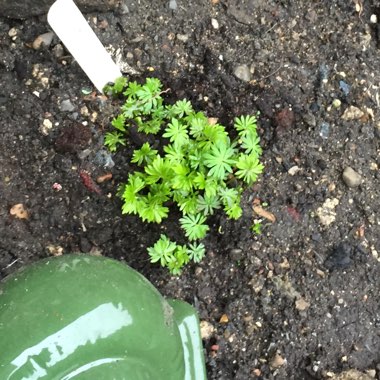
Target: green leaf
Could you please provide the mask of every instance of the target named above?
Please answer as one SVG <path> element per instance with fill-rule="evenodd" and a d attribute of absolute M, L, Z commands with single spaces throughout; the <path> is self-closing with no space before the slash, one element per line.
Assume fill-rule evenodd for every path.
<path fill-rule="evenodd" d="M 235 174 L 237 178 L 240 178 L 249 185 L 253 184 L 257 180 L 257 176 L 262 173 L 264 167 L 259 161 L 256 155 L 249 155 L 249 156 L 242 154 L 239 159 L 236 165 L 239 170 Z"/>
<path fill-rule="evenodd" d="M 218 124 L 210 125 L 211 124 L 206 124 L 203 130 L 203 140 L 206 140 L 214 144 L 219 143 L 223 143 L 227 145 L 229 142 L 228 135 L 224 127 Z"/>
<path fill-rule="evenodd" d="M 213 177 L 217 179 L 224 180 L 226 177 L 227 173 L 232 173 L 232 165 L 234 165 L 236 161 L 234 160 L 235 153 L 234 149 L 226 143 L 222 141 L 219 141 L 212 147 L 210 152 L 204 154 L 204 162 L 206 166 L 210 169 L 208 175 Z"/>
<path fill-rule="evenodd" d="M 229 207 L 230 207 L 239 200 L 239 192 L 237 189 L 233 188 L 229 188 L 225 187 L 227 188 L 220 188 L 218 189 L 218 193 L 221 199 L 224 206 Z"/>
<path fill-rule="evenodd" d="M 145 172 L 149 175 L 146 177 L 146 181 L 149 185 L 150 184 L 154 183 L 160 180 L 166 181 L 171 179 L 173 173 L 172 170 L 171 163 L 161 158 L 158 154 L 154 159 L 151 164 L 150 164 L 145 167 Z"/>
<path fill-rule="evenodd" d="M 193 111 L 193 109 L 190 101 L 189 101 L 185 99 L 177 101 L 171 108 L 171 113 L 181 118 L 185 116 L 183 115 L 188 115 L 192 113 Z"/>
<path fill-rule="evenodd" d="M 170 140 L 170 142 L 173 142 L 175 146 L 176 146 L 180 147 L 188 142 L 189 138 L 186 126 L 181 124 L 178 120 L 173 118 L 166 128 L 163 137 L 171 139 Z"/>
<path fill-rule="evenodd" d="M 206 181 L 205 191 L 205 195 L 209 197 L 214 196 L 217 194 L 218 189 L 220 185 L 214 178 L 207 178 Z"/>
<path fill-rule="evenodd" d="M 130 97 L 134 99 L 137 97 L 137 93 L 142 87 L 141 85 L 134 81 L 133 82 L 129 82 L 128 85 L 127 89 L 125 90 L 123 94 L 127 97 Z"/>
<path fill-rule="evenodd" d="M 173 189 L 182 189 L 182 190 L 190 192 L 192 190 L 194 181 L 195 173 L 191 172 L 190 169 L 186 166 L 182 164 L 177 164 L 173 165 L 172 169 L 175 174 L 173 177 L 172 181 L 172 185 Z"/>
<path fill-rule="evenodd" d="M 238 219 L 240 218 L 242 214 L 242 210 L 239 204 L 239 203 L 235 203 L 230 207 L 225 207 L 225 211 L 228 217 L 232 219 Z M 240 198 L 239 201 L 240 202 Z"/>
<path fill-rule="evenodd" d="M 168 263 L 167 267 L 172 275 L 180 275 L 182 271 L 183 266 L 188 263 L 190 259 L 187 252 L 187 247 L 185 246 L 177 246 L 177 248 L 174 254 L 174 260 Z"/>
<path fill-rule="evenodd" d="M 138 209 L 138 213 L 140 217 L 141 217 L 143 221 L 153 222 L 159 224 L 161 223 L 162 219 L 167 218 L 169 210 L 168 207 L 164 206 L 160 202 L 160 198 L 149 193 L 145 198 L 144 196 L 145 202 L 144 206 L 140 209 Z"/>
<path fill-rule="evenodd" d="M 184 154 L 180 146 L 169 144 L 163 147 L 166 154 L 164 158 L 171 162 L 169 163 L 180 163 L 184 158 Z"/>
<path fill-rule="evenodd" d="M 257 235 L 260 235 L 262 232 L 262 223 L 260 222 L 255 222 L 250 228 L 253 233 Z"/>
<path fill-rule="evenodd" d="M 141 120 L 141 118 L 138 118 L 134 120 L 137 122 L 138 126 L 138 131 L 147 134 L 156 134 L 161 130 L 162 120 L 157 118 L 154 118 L 150 120 Z"/>
<path fill-rule="evenodd" d="M 239 141 L 246 154 L 255 154 L 257 158 L 258 157 L 262 154 L 262 149 L 259 144 L 260 144 L 260 139 L 255 130 L 253 131 L 249 131 L 242 136 Z"/>
<path fill-rule="evenodd" d="M 203 223 L 206 221 L 206 217 L 201 214 L 195 215 L 187 215 L 180 219 L 180 223 L 185 232 L 186 237 L 190 240 L 194 240 L 203 239 L 209 229 L 209 226 Z"/>
<path fill-rule="evenodd" d="M 125 132 L 125 117 L 122 113 L 115 118 L 113 119 L 111 123 L 113 127 L 117 129 L 122 132 Z"/>
<path fill-rule="evenodd" d="M 207 124 L 208 126 L 208 121 L 206 116 L 202 113 L 196 113 L 198 114 L 189 115 L 186 119 L 190 126 L 190 135 L 197 139 L 197 140 L 202 138 L 204 129 Z"/>
<path fill-rule="evenodd" d="M 122 214 L 134 214 L 138 213 L 140 209 L 141 209 L 145 206 L 145 202 L 143 198 L 137 195 L 145 186 L 143 179 L 136 175 L 133 174 L 129 176 L 128 183 L 124 187 L 122 195 L 122 198 L 124 201 L 122 208 Z"/>
<path fill-rule="evenodd" d="M 143 163 L 150 164 L 153 160 L 157 154 L 158 152 L 157 150 L 151 149 L 150 145 L 148 142 L 144 143 L 140 149 L 134 151 L 133 154 L 131 161 L 133 163 L 137 163 L 138 165 L 142 165 Z"/>
<path fill-rule="evenodd" d="M 188 254 L 190 258 L 193 262 L 198 263 L 202 260 L 204 256 L 206 251 L 205 247 L 203 243 L 196 243 L 192 244 L 189 244 L 188 247 Z"/>
<path fill-rule="evenodd" d="M 198 197 L 197 206 L 197 210 L 201 212 L 205 215 L 213 215 L 215 210 L 220 208 L 220 203 L 218 195 L 210 196 L 204 195 L 206 196 L 199 195 Z"/>
<path fill-rule="evenodd" d="M 168 266 L 169 263 L 175 260 L 174 253 L 177 247 L 176 243 L 171 241 L 165 234 L 161 234 L 159 240 L 155 243 L 153 247 L 148 247 L 148 253 L 151 258 L 150 262 L 154 263 L 159 261 L 162 267 Z"/>
<path fill-rule="evenodd" d="M 124 138 L 122 133 L 118 132 L 107 132 L 105 136 L 105 139 L 104 143 L 108 148 L 111 152 L 113 152 L 117 150 L 118 145 L 124 145 L 125 147 L 126 142 L 125 138 Z"/>
<path fill-rule="evenodd" d="M 254 182 L 262 171 L 263 167 L 259 160 L 262 151 L 256 125 L 256 117 L 247 115 L 235 118 L 234 127 L 238 136 L 235 140 L 231 142 L 225 127 L 212 121 L 202 112 L 195 112 L 190 101 L 183 99 L 171 105 L 164 104 L 162 85 L 157 78 L 148 78 L 145 83 L 129 82 L 124 79 L 115 85 L 107 87 L 109 92 L 125 95 L 125 103 L 122 107 L 122 112 L 111 121 L 115 131 L 105 135 L 106 144 L 113 152 L 121 144 L 126 144 L 125 135 L 131 125 L 137 128 L 137 133 L 156 134 L 157 151 L 147 142 L 134 151 L 131 162 L 141 166 L 141 172 L 136 171 L 128 176 L 128 182 L 119 187 L 118 194 L 123 200 L 122 213 L 137 214 L 143 221 L 159 223 L 169 215 L 169 205 L 175 204 L 183 214 L 180 223 L 188 240 L 192 241 L 204 238 L 209 228 L 206 217 L 222 207 L 229 218 L 239 218 L 242 214 L 240 199 L 244 184 Z M 151 262 L 159 262 L 173 274 L 180 274 L 183 268 L 189 261 L 199 262 L 205 254 L 205 248 L 203 244 L 178 245 L 168 239 L 164 234 L 160 239 L 149 251 Z M 164 152 L 162 156 L 158 152 Z"/>
<path fill-rule="evenodd" d="M 193 180 L 195 188 L 199 190 L 203 190 L 206 188 L 207 184 L 206 178 L 204 174 L 202 172 L 198 172 L 194 178 L 194 180 Z"/>
<path fill-rule="evenodd" d="M 161 89 L 161 82 L 156 78 L 147 78 L 146 83 L 141 88 L 136 91 L 137 99 L 142 103 L 143 113 L 145 114 L 149 114 L 151 110 L 159 105 L 159 101 Z"/>
<path fill-rule="evenodd" d="M 197 193 L 188 194 L 190 193 L 184 193 L 187 195 L 181 195 L 180 191 L 176 196 L 176 202 L 177 202 L 180 209 L 184 215 L 192 214 L 196 213 L 197 209 L 198 200 L 197 197 Z"/>
<path fill-rule="evenodd" d="M 111 93 L 113 96 L 118 95 L 122 92 L 127 82 L 127 78 L 123 77 L 118 77 L 113 84 L 109 84 L 104 87 L 104 91 L 103 92 L 107 94 Z"/>
<path fill-rule="evenodd" d="M 131 99 L 127 99 L 123 106 L 122 105 L 121 109 L 126 120 L 128 119 L 132 119 L 134 118 L 142 112 L 142 106 L 138 104 L 135 100 Z"/>
<path fill-rule="evenodd" d="M 162 203 L 166 202 L 169 198 L 171 194 L 171 189 L 168 183 L 166 182 L 164 183 L 155 183 L 150 185 L 150 194 L 152 194 L 158 202 Z"/>
<path fill-rule="evenodd" d="M 202 170 L 204 166 L 204 155 L 202 151 L 203 150 L 195 149 L 192 149 L 189 155 L 189 163 L 191 168 L 195 170 L 198 169 L 198 170 Z"/>
<path fill-rule="evenodd" d="M 234 122 L 234 126 L 235 128 L 239 133 L 241 135 L 248 131 L 256 130 L 257 126 L 257 120 L 255 116 L 254 116 L 246 115 L 248 116 L 243 116 L 235 118 Z"/>

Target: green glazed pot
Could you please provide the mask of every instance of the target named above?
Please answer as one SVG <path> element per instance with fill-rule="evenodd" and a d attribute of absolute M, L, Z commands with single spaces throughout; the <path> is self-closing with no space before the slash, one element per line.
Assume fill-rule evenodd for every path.
<path fill-rule="evenodd" d="M 203 352 L 199 329 L 199 323 L 195 310 L 183 301 L 165 300 L 153 286 L 142 275 L 120 262 L 107 258 L 82 255 L 66 255 L 41 261 L 8 277 L 0 285 L 0 380 L 33 380 L 42 379 L 71 380 L 206 380 Z"/>

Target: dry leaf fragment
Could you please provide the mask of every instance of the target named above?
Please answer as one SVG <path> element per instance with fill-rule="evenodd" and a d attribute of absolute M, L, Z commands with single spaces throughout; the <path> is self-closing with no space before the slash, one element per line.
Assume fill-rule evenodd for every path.
<path fill-rule="evenodd" d="M 358 230 L 356 232 L 357 236 L 361 238 L 363 238 L 365 235 L 365 225 L 363 224 L 360 226 L 359 226 Z"/>
<path fill-rule="evenodd" d="M 258 198 L 254 198 L 253 202 L 253 206 L 260 205 L 261 204 L 261 200 Z"/>
<path fill-rule="evenodd" d="M 262 208 L 261 206 L 256 205 L 254 206 L 253 207 L 253 211 L 258 215 L 268 220 L 273 223 L 276 221 L 276 218 L 274 214 Z"/>
<path fill-rule="evenodd" d="M 295 303 L 296 309 L 300 311 L 303 311 L 307 309 L 310 305 L 305 299 L 301 297 Z"/>
<path fill-rule="evenodd" d="M 13 206 L 12 207 L 10 210 L 10 214 L 20 219 L 27 219 L 29 216 L 28 212 L 24 207 L 24 205 L 20 203 Z"/>
<path fill-rule="evenodd" d="M 223 314 L 220 319 L 219 323 L 228 323 L 229 321 L 229 319 L 227 315 L 225 314 Z"/>
<path fill-rule="evenodd" d="M 208 118 L 208 122 L 210 126 L 211 125 L 212 126 L 217 124 L 218 120 L 218 118 L 210 118 L 212 117 Z"/>
<path fill-rule="evenodd" d="M 107 173 L 105 174 L 100 176 L 96 178 L 97 183 L 102 183 L 111 179 L 112 179 L 112 173 Z"/>

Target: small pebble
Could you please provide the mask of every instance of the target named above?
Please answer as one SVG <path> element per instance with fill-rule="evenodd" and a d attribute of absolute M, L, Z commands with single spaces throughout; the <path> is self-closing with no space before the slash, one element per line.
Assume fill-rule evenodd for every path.
<path fill-rule="evenodd" d="M 334 199 L 327 198 L 323 205 L 316 210 L 316 213 L 319 218 L 321 224 L 325 226 L 328 226 L 335 221 L 336 217 L 335 207 L 339 204 L 339 200 L 336 198 L 332 198 Z"/>
<path fill-rule="evenodd" d="M 329 137 L 330 131 L 330 127 L 329 123 L 323 122 L 320 126 L 320 130 L 319 134 L 323 139 L 327 139 Z"/>
<path fill-rule="evenodd" d="M 350 87 L 347 83 L 342 80 L 339 81 L 339 86 L 341 90 L 345 96 L 348 96 L 350 91 Z"/>
<path fill-rule="evenodd" d="M 8 32 L 8 36 L 12 38 L 16 36 L 17 36 L 18 32 L 18 30 L 15 27 L 11 28 Z"/>
<path fill-rule="evenodd" d="M 28 219 L 29 215 L 28 211 L 26 209 L 23 204 L 19 203 L 20 204 L 15 204 L 15 205 L 11 207 L 10 211 L 9 211 L 11 215 L 17 217 L 15 218 L 24 219 Z"/>
<path fill-rule="evenodd" d="M 64 49 L 62 45 L 60 44 L 56 44 L 58 45 L 55 45 L 53 49 L 52 49 L 54 54 L 56 58 L 60 58 L 64 56 Z"/>
<path fill-rule="evenodd" d="M 73 105 L 69 99 L 65 100 L 63 100 L 60 105 L 60 107 L 61 111 L 66 112 L 71 112 L 75 110 L 75 106 Z"/>
<path fill-rule="evenodd" d="M 315 116 L 311 113 L 308 112 L 303 115 L 303 119 L 305 123 L 312 127 L 315 127 L 316 125 L 316 120 Z"/>
<path fill-rule="evenodd" d="M 286 361 L 285 360 L 279 353 L 276 353 L 269 363 L 271 368 L 273 369 L 277 369 L 281 367 L 285 364 Z"/>
<path fill-rule="evenodd" d="M 99 150 L 96 154 L 93 161 L 96 165 L 106 168 L 112 168 L 115 164 L 112 158 L 111 154 L 104 150 Z"/>
<path fill-rule="evenodd" d="M 300 311 L 304 311 L 310 307 L 310 303 L 305 300 L 305 299 L 301 297 L 297 301 L 296 299 L 295 305 L 296 309 Z"/>
<path fill-rule="evenodd" d="M 174 10 L 178 9 L 177 8 L 177 4 L 176 0 L 170 0 L 169 5 L 169 9 Z"/>
<path fill-rule="evenodd" d="M 38 36 L 33 42 L 32 47 L 36 50 L 40 49 L 43 46 L 49 47 L 53 39 L 54 35 L 54 33 L 52 32 L 48 32 Z"/>
<path fill-rule="evenodd" d="M 239 65 L 235 67 L 234 71 L 234 75 L 239 79 L 243 81 L 248 82 L 251 80 L 251 75 L 249 67 L 245 64 L 241 65 Z"/>
<path fill-rule="evenodd" d="M 52 122 L 48 119 L 44 119 L 42 124 L 39 129 L 42 134 L 46 136 L 47 136 L 53 127 L 53 126 Z"/>
<path fill-rule="evenodd" d="M 364 112 L 357 107 L 353 106 L 349 106 L 344 112 L 342 116 L 342 119 L 345 120 L 354 120 L 359 119 L 364 116 Z"/>
<path fill-rule="evenodd" d="M 298 173 L 301 169 L 296 165 L 292 167 L 288 170 L 288 173 L 292 176 L 293 176 Z"/>
<path fill-rule="evenodd" d="M 332 103 L 333 107 L 335 108 L 339 108 L 341 105 L 341 101 L 338 99 L 334 99 Z"/>
<path fill-rule="evenodd" d="M 189 35 L 185 34 L 177 34 L 176 36 L 178 40 L 182 41 L 183 42 L 187 42 L 189 38 Z"/>
<path fill-rule="evenodd" d="M 352 188 L 357 187 L 362 183 L 362 178 L 360 174 L 359 174 L 354 170 L 350 167 L 346 167 L 343 172 L 343 180 L 346 184 L 347 186 Z"/>
<path fill-rule="evenodd" d="M 93 91 L 92 88 L 88 87 L 83 87 L 81 90 L 82 94 L 86 95 L 90 95 L 92 92 Z"/>
<path fill-rule="evenodd" d="M 375 379 L 376 375 L 376 370 L 374 369 L 368 369 L 370 370 L 366 370 L 366 374 L 372 378 Z"/>
<path fill-rule="evenodd" d="M 325 84 L 328 82 L 329 72 L 330 71 L 328 66 L 326 64 L 322 64 L 319 69 L 319 76 L 322 83 Z"/>
<path fill-rule="evenodd" d="M 377 16 L 376 14 L 372 14 L 370 17 L 370 21 L 372 24 L 376 24 L 377 22 Z"/>
<path fill-rule="evenodd" d="M 212 27 L 215 29 L 219 29 L 219 25 L 218 21 L 214 18 L 212 18 L 211 21 Z"/>
<path fill-rule="evenodd" d="M 204 339 L 209 339 L 212 335 L 214 331 L 214 326 L 210 323 L 206 321 L 201 321 L 200 324 L 200 328 L 201 338 Z"/>

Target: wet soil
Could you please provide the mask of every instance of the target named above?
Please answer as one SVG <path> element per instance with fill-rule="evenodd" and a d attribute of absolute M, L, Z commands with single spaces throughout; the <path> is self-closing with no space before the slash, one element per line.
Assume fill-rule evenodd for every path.
<path fill-rule="evenodd" d="M 188 267 L 180 277 L 171 277 L 165 270 L 149 263 L 146 250 L 164 231 L 174 239 L 178 233 L 176 214 L 161 225 L 145 225 L 135 217 L 121 215 L 121 201 L 116 195 L 118 185 L 127 177 L 131 145 L 112 156 L 113 166 L 109 156 L 102 148 L 102 137 L 119 106 L 116 102 L 91 92 L 93 87 L 71 56 L 64 50 L 56 36 L 49 47 L 34 50 L 31 45 L 37 36 L 50 30 L 44 17 L 23 20 L 0 19 L 0 132 L 0 279 L 22 266 L 44 257 L 72 252 L 100 254 L 126 262 L 147 277 L 165 296 L 184 299 L 196 307 L 202 320 L 212 325 L 215 330 L 204 341 L 208 378 L 221 380 L 240 379 L 321 379 L 350 368 L 380 372 L 380 267 L 378 255 L 380 248 L 379 100 L 380 28 L 374 15 L 380 19 L 380 3 L 376 1 L 266 1 L 232 0 L 156 2 L 142 0 L 127 3 L 119 12 L 87 15 L 89 22 L 105 45 L 111 45 L 123 60 L 125 74 L 141 79 L 150 76 L 158 76 L 170 91 L 169 99 L 188 98 L 200 110 L 230 126 L 234 116 L 260 112 L 259 126 L 265 171 L 258 182 L 244 194 L 242 219 L 229 222 L 222 213 L 211 220 L 212 231 L 207 240 L 208 253 L 202 263 Z M 83 184 L 83 173 L 94 178 L 112 172 L 112 179 L 97 185 L 101 191 L 91 191 Z M 28 217 L 20 220 L 9 212 L 15 204 L 24 204 Z M 359 177 L 357 187 L 343 178 L 343 171 L 350 166 Z M 253 212 L 253 204 L 260 204 L 276 218 L 272 221 Z M 255 220 L 262 222 L 262 233 L 256 236 L 250 229 Z M 236 76 L 236 68 L 243 65 L 245 81 Z"/>

